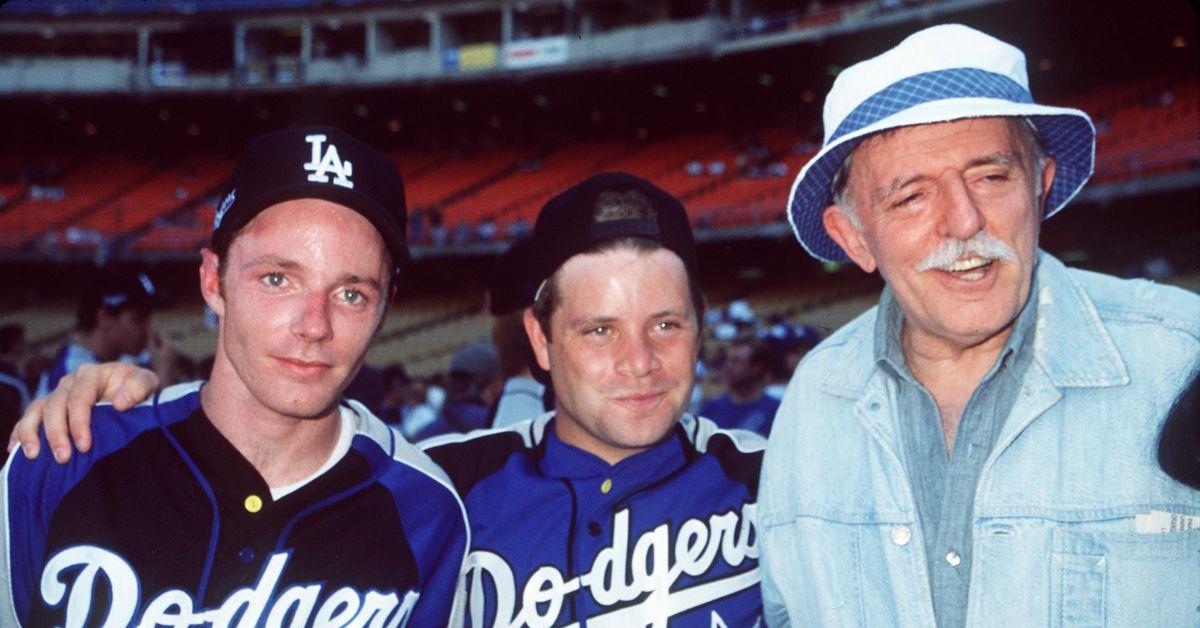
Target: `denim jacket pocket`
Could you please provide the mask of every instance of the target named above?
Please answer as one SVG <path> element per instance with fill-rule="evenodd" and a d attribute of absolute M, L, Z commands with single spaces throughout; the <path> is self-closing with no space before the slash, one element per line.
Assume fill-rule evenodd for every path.
<path fill-rule="evenodd" d="M 912 601 L 927 599 L 928 594 L 919 567 L 922 559 L 914 527 L 910 524 L 851 516 L 843 519 L 798 515 L 773 525 L 771 535 L 776 544 L 767 550 L 780 548 L 784 542 L 803 563 L 772 571 L 781 595 L 814 594 L 811 599 L 787 600 L 793 625 L 849 627 L 892 625 L 923 625 L 920 621 L 912 623 L 914 617 L 923 617 Z M 891 573 L 893 586 L 887 585 Z"/>
<path fill-rule="evenodd" d="M 1091 526 L 1071 526 L 1055 528 L 1052 535 L 1050 615 L 1052 626 L 1065 628 L 1105 626 L 1200 626 L 1200 530 L 1173 533 L 1145 534 L 1133 531 L 1133 520 L 1120 521 L 1124 530 L 1107 524 L 1101 531 Z"/>

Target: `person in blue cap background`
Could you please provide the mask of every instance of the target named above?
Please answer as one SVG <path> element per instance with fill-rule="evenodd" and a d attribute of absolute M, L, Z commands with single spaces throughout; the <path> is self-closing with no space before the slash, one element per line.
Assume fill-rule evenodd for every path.
<path fill-rule="evenodd" d="M 766 394 L 765 390 L 769 374 L 777 360 L 765 343 L 753 337 L 742 337 L 734 340 L 726 347 L 720 369 L 727 392 L 703 403 L 699 414 L 714 421 L 719 426 L 726 429 L 747 429 L 767 437 L 779 405 L 779 398 Z"/>
<path fill-rule="evenodd" d="M 147 274 L 123 267 L 97 270 L 80 291 L 75 327 L 69 341 L 59 349 L 51 366 L 39 379 L 36 394 L 43 397 L 56 387 L 62 378 L 76 371 L 83 365 L 120 359 L 153 369 L 164 386 L 172 383 L 172 370 L 177 354 L 175 345 L 152 327 L 152 312 L 164 305 L 164 300 Z"/>
<path fill-rule="evenodd" d="M 879 56 L 850 67 L 838 76 L 824 104 L 825 146 L 802 170 L 792 190 L 788 215 L 799 241 L 812 256 L 879 272 L 887 284 L 877 305 L 823 342 L 801 363 L 783 400 L 765 457 L 759 508 L 765 610 L 771 625 L 1006 626 L 1184 626 L 1200 622 L 1200 530 L 1200 493 L 1164 473 L 1155 460 L 1159 428 L 1200 354 L 1200 298 L 1184 290 L 1075 270 L 1037 248 L 1041 221 L 1059 212 L 1087 181 L 1093 169 L 1094 129 L 1085 112 L 1036 104 L 1031 98 L 1022 51 L 960 24 L 921 30 Z"/>

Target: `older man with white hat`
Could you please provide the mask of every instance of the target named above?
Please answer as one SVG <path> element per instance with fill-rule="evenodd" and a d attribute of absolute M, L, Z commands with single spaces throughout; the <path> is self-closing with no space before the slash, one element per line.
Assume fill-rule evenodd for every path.
<path fill-rule="evenodd" d="M 800 173 L 791 195 L 789 217 L 800 241 L 812 256 L 879 271 L 887 284 L 878 304 L 813 350 L 798 368 L 777 417 L 765 460 L 759 507 L 764 596 L 770 624 L 810 626 L 1175 626 L 1200 625 L 1200 493 L 1166 476 L 1154 462 L 1155 443 L 1164 416 L 1200 355 L 1200 298 L 1186 291 L 1071 269 L 1037 248 L 1041 221 L 1060 211 L 1093 172 L 1094 130 L 1086 113 L 1034 103 L 1028 89 L 1024 56 L 1017 48 L 962 25 L 941 25 L 920 31 L 885 53 L 847 69 L 837 78 L 824 106 L 825 147 Z"/>

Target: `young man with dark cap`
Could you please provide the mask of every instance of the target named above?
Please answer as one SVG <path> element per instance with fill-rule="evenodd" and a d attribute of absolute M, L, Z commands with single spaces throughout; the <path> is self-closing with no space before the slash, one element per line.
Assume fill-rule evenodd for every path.
<path fill-rule="evenodd" d="M 467 619 L 472 626 L 755 626 L 761 617 L 755 499 L 764 440 L 753 432 L 720 430 L 711 421 L 684 414 L 694 380 L 703 304 L 696 280 L 696 249 L 684 207 L 668 193 L 630 174 L 595 175 L 547 202 L 535 225 L 531 280 L 539 289 L 523 320 L 540 367 L 549 371 L 556 392 L 555 411 L 507 428 L 436 437 L 421 446 L 446 471 L 465 503 L 472 522 L 471 543 L 461 594 L 468 600 Z M 98 391 L 117 390 L 120 381 L 86 381 L 79 394 L 92 398 Z M 62 406 L 48 415 L 63 438 Z M 148 382 L 134 381 L 138 393 Z"/>
<path fill-rule="evenodd" d="M 451 622 L 456 583 L 467 544 L 465 514 L 444 473 L 359 404 L 340 400 L 383 320 L 399 266 L 406 258 L 403 190 L 400 176 L 389 159 L 337 129 L 321 127 L 277 132 L 251 141 L 234 172 L 233 187 L 217 212 L 211 246 L 203 251 L 199 273 L 202 296 L 219 318 L 216 356 L 210 381 L 166 388 L 150 402 L 123 412 L 101 405 L 90 449 L 61 466 L 44 456 L 32 462 L 15 454 L 4 468 L 0 492 L 0 625 L 283 625 L 441 626 Z"/>
<path fill-rule="evenodd" d="M 686 213 L 679 201 L 644 180 L 623 173 L 593 176 L 549 201 L 539 214 L 533 238 L 531 279 L 540 288 L 523 318 L 539 365 L 549 371 L 556 393 L 555 412 L 505 429 L 442 437 L 421 445 L 448 472 L 473 518 L 473 542 L 464 581 L 472 625 L 512 625 L 667 626 L 754 626 L 760 615 L 754 511 L 763 440 L 748 432 L 724 432 L 708 421 L 685 414 L 699 348 L 702 301 L 695 279 L 696 253 Z"/>
<path fill-rule="evenodd" d="M 152 368 L 164 384 L 169 383 L 176 354 L 174 345 L 151 327 L 151 312 L 163 303 L 154 285 L 146 274 L 126 269 L 106 269 L 97 271 L 83 287 L 78 302 L 75 327 L 71 341 L 59 350 L 49 370 L 42 374 L 37 387 L 37 396 L 45 395 L 55 388 L 63 377 L 76 371 L 80 366 L 123 359 L 134 362 L 146 349 L 150 359 L 141 365 Z"/>

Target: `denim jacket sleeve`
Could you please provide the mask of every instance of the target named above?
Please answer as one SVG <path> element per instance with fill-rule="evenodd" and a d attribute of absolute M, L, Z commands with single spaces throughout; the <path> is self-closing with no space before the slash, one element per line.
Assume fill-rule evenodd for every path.
<path fill-rule="evenodd" d="M 968 626 L 1101 626 L 1200 625 L 1200 530 L 1148 534 L 1139 522 L 1153 510 L 1200 518 L 1200 494 L 1165 475 L 1153 459 L 1161 420 L 1200 355 L 1200 297 L 1185 291 L 1068 269 L 1043 253 L 1038 264 L 1038 321 L 1035 358 L 976 489 Z M 770 625 L 867 626 L 934 626 L 921 534 L 896 432 L 894 388 L 873 362 L 874 309 L 836 333 L 801 363 L 784 398 L 766 454 L 759 503 L 764 601 Z"/>

